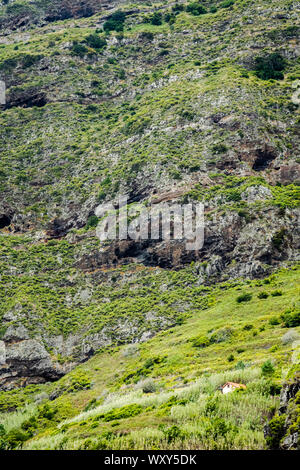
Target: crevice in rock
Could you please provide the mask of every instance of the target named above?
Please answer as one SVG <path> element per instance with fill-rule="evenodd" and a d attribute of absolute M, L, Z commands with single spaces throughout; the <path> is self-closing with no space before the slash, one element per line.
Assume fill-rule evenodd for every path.
<path fill-rule="evenodd" d="M 14 94 L 8 97 L 8 101 L 6 105 L 6 109 L 11 109 L 9 108 L 17 107 L 30 108 L 35 106 L 38 107 L 43 107 L 48 103 L 47 98 L 45 92 L 38 92 L 31 90 L 27 90 L 22 93 Z"/>
<path fill-rule="evenodd" d="M 7 215 L 3 214 L 1 215 L 0 216 L 0 229 L 2 229 L 6 227 L 10 226 L 11 222 L 11 217 Z"/>
<path fill-rule="evenodd" d="M 13 100 L 8 102 L 6 108 L 20 107 L 23 108 L 33 108 L 33 106 L 38 106 L 36 107 L 41 108 L 47 104 L 46 94 L 42 93 L 38 93 L 30 96 L 20 96 Z"/>
<path fill-rule="evenodd" d="M 255 160 L 253 164 L 252 169 L 256 171 L 262 171 L 269 167 L 270 163 L 277 157 L 276 154 L 266 147 L 264 150 L 258 150 L 256 156 Z"/>

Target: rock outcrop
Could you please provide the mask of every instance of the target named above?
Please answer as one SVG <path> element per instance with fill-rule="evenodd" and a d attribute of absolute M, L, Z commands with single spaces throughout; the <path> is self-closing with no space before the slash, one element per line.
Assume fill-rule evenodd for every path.
<path fill-rule="evenodd" d="M 136 2 L 134 6 L 122 0 L 25 0 L 21 1 L 0 1 L 0 79 L 6 87 L 6 103 L 0 106 L 0 329 L 1 351 L 0 388 L 9 388 L 23 384 L 55 380 L 76 364 L 86 360 L 102 348 L 142 341 L 175 324 L 189 308 L 149 299 L 143 304 L 146 288 L 134 271 L 144 270 L 145 274 L 190 269 L 193 285 L 208 287 L 220 281 L 229 282 L 237 278 L 263 278 L 281 266 L 287 266 L 299 260 L 299 212 L 297 208 L 300 175 L 298 102 L 295 98 L 298 85 L 299 50 L 294 11 L 284 3 L 270 7 L 256 2 L 219 5 L 202 16 L 185 9 L 186 4 Z M 204 246 L 198 250 L 186 250 L 186 239 L 113 239 L 102 243 L 96 235 L 97 206 L 108 203 L 115 208 L 119 194 L 127 194 L 130 208 L 138 204 L 148 207 L 161 203 L 188 204 L 204 203 Z M 257 72 L 257 58 L 268 71 L 273 52 L 285 70 L 270 80 Z M 134 301 L 128 294 L 139 290 L 141 296 Z"/>
<path fill-rule="evenodd" d="M 265 427 L 265 435 L 268 446 L 272 449 L 289 450 L 300 450 L 300 368 L 293 369 L 290 373 L 291 378 L 283 385 L 280 397 L 280 407 L 277 415 L 275 415 Z"/>
<path fill-rule="evenodd" d="M 42 344 L 35 339 L 30 339 L 22 326 L 15 328 L 8 328 L 6 334 L 3 338 L 4 348 L 2 348 L 2 364 L 0 364 L 0 389 L 7 390 L 16 387 L 24 386 L 31 383 L 41 383 L 49 381 L 53 381 L 59 379 L 65 372 L 59 365 L 53 362 L 50 355 Z"/>

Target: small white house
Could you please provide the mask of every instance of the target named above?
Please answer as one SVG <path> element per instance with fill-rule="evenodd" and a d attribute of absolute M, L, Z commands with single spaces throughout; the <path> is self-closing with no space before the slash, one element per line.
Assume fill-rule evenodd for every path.
<path fill-rule="evenodd" d="M 222 393 L 225 394 L 232 392 L 235 390 L 240 389 L 246 389 L 246 385 L 238 383 L 230 382 L 226 382 L 221 388 Z"/>

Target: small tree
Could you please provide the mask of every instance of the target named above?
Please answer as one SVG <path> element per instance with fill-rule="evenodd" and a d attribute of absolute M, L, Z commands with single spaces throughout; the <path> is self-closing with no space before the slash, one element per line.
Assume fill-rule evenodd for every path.
<path fill-rule="evenodd" d="M 260 79 L 266 80 L 273 79 L 280 80 L 284 78 L 283 72 L 286 66 L 286 62 L 282 55 L 278 53 L 272 53 L 266 56 L 258 57 L 255 60 L 255 68 L 256 74 Z"/>
<path fill-rule="evenodd" d="M 274 374 L 275 370 L 275 369 L 271 361 L 269 360 L 262 365 L 261 369 L 264 376 L 269 376 Z"/>
<path fill-rule="evenodd" d="M 207 11 L 204 6 L 199 3 L 195 2 L 194 2 L 187 5 L 186 10 L 187 12 L 193 14 L 191 15 L 198 16 L 207 13 Z"/>
<path fill-rule="evenodd" d="M 126 18 L 126 14 L 123 12 L 119 10 L 112 14 L 110 18 L 104 23 L 103 27 L 104 31 L 108 32 L 113 31 L 121 32 L 124 28 L 124 23 Z"/>
<path fill-rule="evenodd" d="M 105 47 L 107 43 L 106 44 L 106 40 L 100 37 L 99 35 L 95 34 L 90 34 L 85 40 L 86 44 L 91 47 L 97 50 L 99 50 Z"/>

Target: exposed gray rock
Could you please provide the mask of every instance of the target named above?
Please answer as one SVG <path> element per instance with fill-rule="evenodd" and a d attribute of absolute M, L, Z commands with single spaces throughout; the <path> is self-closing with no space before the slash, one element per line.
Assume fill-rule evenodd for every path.
<path fill-rule="evenodd" d="M 26 328 L 22 325 L 17 326 L 11 325 L 7 328 L 7 329 L 2 339 L 6 342 L 11 343 L 9 342 L 14 342 L 22 340 L 28 340 L 29 338 L 28 332 Z"/>
<path fill-rule="evenodd" d="M 247 201 L 249 202 L 253 202 L 272 198 L 272 192 L 267 187 L 260 185 L 258 186 L 252 186 L 246 189 L 241 195 L 242 199 Z"/>
<path fill-rule="evenodd" d="M 6 345 L 6 360 L 5 364 L 0 365 L 0 389 L 10 389 L 17 385 L 24 385 L 28 383 L 42 383 L 48 381 L 56 380 L 64 374 L 63 370 L 57 365 L 53 364 L 50 356 L 42 344 L 35 340 L 30 339 Z"/>
<path fill-rule="evenodd" d="M 290 435 L 285 438 L 284 439 L 281 445 L 281 447 L 283 450 L 287 450 L 298 449 L 298 443 L 299 439 L 298 432 L 294 432 L 296 433 Z"/>

